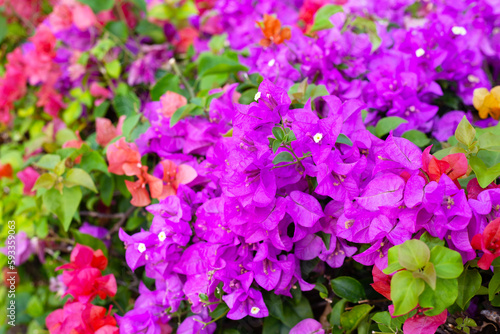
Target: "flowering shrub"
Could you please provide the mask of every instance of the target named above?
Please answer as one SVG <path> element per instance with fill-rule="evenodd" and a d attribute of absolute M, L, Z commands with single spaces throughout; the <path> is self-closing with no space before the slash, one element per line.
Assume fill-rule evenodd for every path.
<path fill-rule="evenodd" d="M 495 326 L 500 299 L 498 233 L 500 221 L 500 92 L 500 12 L 493 0 L 441 1 L 383 0 L 371 3 L 355 0 L 236 1 L 232 0 L 68 0 L 0 2 L 0 40 L 5 57 L 0 64 L 0 217 L 9 223 L 1 226 L 5 257 L 0 257 L 5 285 L 1 288 L 0 299 L 10 303 L 7 265 L 15 274 L 17 325 L 28 333 L 248 333 L 428 333 L 449 331 L 484 332 Z M 2 334 L 12 326 L 0 316 Z"/>

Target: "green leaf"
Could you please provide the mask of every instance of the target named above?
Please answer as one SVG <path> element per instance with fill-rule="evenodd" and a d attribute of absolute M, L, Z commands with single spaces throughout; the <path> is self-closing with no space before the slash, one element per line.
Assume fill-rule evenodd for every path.
<path fill-rule="evenodd" d="M 110 77 L 115 79 L 119 77 L 121 72 L 121 65 L 119 60 L 116 59 L 110 62 L 106 63 L 105 62 L 105 66 L 106 72 Z"/>
<path fill-rule="evenodd" d="M 88 234 L 82 233 L 75 229 L 73 229 L 72 232 L 75 242 L 82 245 L 88 246 L 94 250 L 96 250 L 100 249 L 107 258 L 108 256 L 108 250 L 106 246 L 103 241 L 92 236 Z"/>
<path fill-rule="evenodd" d="M 100 154 L 96 151 L 91 151 L 84 154 L 79 165 L 82 169 L 89 173 L 93 171 L 98 171 L 102 172 L 106 174 L 109 174 L 108 169 L 108 167 L 102 155 Z"/>
<path fill-rule="evenodd" d="M 277 153 L 275 152 L 281 147 L 282 143 L 282 141 L 278 140 L 273 140 L 271 147 L 272 147 L 273 153 Z"/>
<path fill-rule="evenodd" d="M 381 137 L 388 134 L 390 131 L 396 129 L 400 124 L 407 123 L 407 121 L 399 117 L 393 116 L 395 117 L 386 117 L 381 119 L 377 124 L 375 128 L 375 132 L 376 136 L 380 138 Z"/>
<path fill-rule="evenodd" d="M 469 163 L 471 167 L 476 175 L 479 184 L 482 188 L 486 188 L 490 183 L 497 179 L 500 175 L 500 163 L 488 168 L 482 160 L 478 157 L 474 156 L 469 156 Z"/>
<path fill-rule="evenodd" d="M 476 132 L 474 128 L 467 119 L 465 115 L 457 127 L 457 128 L 455 132 L 455 136 L 458 141 L 468 147 L 473 143 L 475 136 Z"/>
<path fill-rule="evenodd" d="M 3 41 L 6 36 L 8 27 L 6 18 L 4 16 L 0 15 L 0 43 Z"/>
<path fill-rule="evenodd" d="M 334 293 L 338 296 L 347 300 L 351 302 L 358 302 L 358 301 L 366 298 L 365 292 L 363 287 L 360 282 L 355 279 L 351 277 L 346 276 L 342 276 L 331 280 L 331 286 Z"/>
<path fill-rule="evenodd" d="M 94 183 L 92 179 L 88 173 L 82 169 L 78 168 L 71 168 L 66 174 L 64 185 L 69 188 L 79 185 L 89 189 L 97 193 L 97 190 Z"/>
<path fill-rule="evenodd" d="M 405 314 L 409 312 L 417 306 L 420 294 L 425 290 L 425 284 L 423 280 L 419 278 L 415 278 L 410 271 L 399 271 L 391 278 L 391 298 L 394 304 L 394 316 L 397 316 Z"/>
<path fill-rule="evenodd" d="M 431 251 L 431 255 L 430 260 L 434 265 L 436 271 L 437 277 L 446 279 L 450 279 L 459 277 L 463 270 L 462 258 L 460 254 L 453 250 L 446 248 L 443 246 L 435 246 Z"/>
<path fill-rule="evenodd" d="M 159 101 L 162 95 L 166 93 L 167 91 L 171 91 L 176 93 L 181 94 L 181 90 L 179 88 L 179 78 L 173 74 L 169 73 L 163 77 L 159 80 L 151 90 L 151 97 L 153 101 Z"/>
<path fill-rule="evenodd" d="M 371 52 L 373 52 L 379 48 L 381 44 L 381 39 L 378 34 L 377 29 L 375 22 L 369 19 L 359 16 L 353 21 L 352 25 L 363 32 L 367 33 L 372 44 L 372 47 Z"/>
<path fill-rule="evenodd" d="M 206 54 L 201 55 L 199 59 L 198 72 L 199 76 L 202 77 L 212 74 L 227 73 L 243 71 L 245 72 L 249 71 L 247 67 L 232 59 L 222 56 L 218 56 L 211 54 L 204 53 Z"/>
<path fill-rule="evenodd" d="M 342 299 L 335 303 L 335 304 L 331 311 L 329 321 L 332 326 L 340 326 L 341 324 L 340 320 L 341 318 L 342 313 L 344 313 L 345 308 L 348 301 L 346 299 Z"/>
<path fill-rule="evenodd" d="M 425 266 L 423 270 L 424 271 L 417 271 L 413 272 L 414 277 L 423 279 L 433 290 L 436 288 L 436 280 L 437 278 L 435 269 L 433 264 L 429 262 Z"/>
<path fill-rule="evenodd" d="M 105 29 L 115 36 L 119 38 L 122 42 L 126 42 L 129 34 L 128 27 L 124 21 L 114 21 L 107 23 Z"/>
<path fill-rule="evenodd" d="M 61 159 L 59 155 L 51 154 L 46 154 L 41 157 L 39 161 L 35 164 L 37 167 L 49 170 L 53 170 L 56 166 L 61 160 Z"/>
<path fill-rule="evenodd" d="M 172 127 L 176 124 L 182 119 L 186 118 L 189 115 L 198 115 L 203 113 L 203 109 L 200 107 L 194 104 L 187 104 L 177 109 L 170 119 L 170 127 Z"/>
<path fill-rule="evenodd" d="M 458 294 L 458 283 L 457 279 L 443 279 L 438 277 L 436 284 L 436 289 L 433 290 L 431 287 L 427 286 L 420 296 L 419 301 L 420 306 L 424 308 L 433 308 L 430 310 L 423 313 L 429 316 L 437 315 L 441 313 L 450 306 L 454 303 L 457 298 Z"/>
<path fill-rule="evenodd" d="M 353 146 L 353 144 L 351 140 L 345 135 L 341 133 L 337 138 L 336 143 L 345 144 L 349 146 Z"/>
<path fill-rule="evenodd" d="M 146 12 L 147 12 L 147 6 L 145 0 L 131 0 L 141 11 Z"/>
<path fill-rule="evenodd" d="M 324 299 L 327 298 L 328 298 L 328 290 L 325 285 L 322 284 L 318 282 L 315 285 L 315 290 L 319 291 L 320 297 Z"/>
<path fill-rule="evenodd" d="M 69 103 L 68 107 L 64 110 L 62 114 L 62 118 L 67 125 L 71 124 L 77 120 L 80 116 L 82 112 L 82 106 L 80 102 L 76 100 L 70 103 Z"/>
<path fill-rule="evenodd" d="M 157 25 L 148 21 L 145 19 L 139 21 L 139 23 L 135 28 L 135 30 L 137 34 L 147 36 L 153 39 L 153 40 L 156 44 L 160 44 L 164 42 L 165 42 L 166 39 L 165 34 L 163 29 Z M 137 1 L 144 1 L 142 0 L 134 0 Z"/>
<path fill-rule="evenodd" d="M 141 118 L 141 114 L 137 114 L 133 115 L 126 118 L 123 124 L 122 129 L 122 135 L 126 137 L 127 140 L 130 140 L 130 136 L 132 132 L 132 131 L 136 126 Z"/>
<path fill-rule="evenodd" d="M 217 35 L 213 35 L 209 42 L 209 48 L 215 53 L 217 53 L 223 49 L 225 45 L 227 38 L 227 33 L 222 33 L 224 34 Z"/>
<path fill-rule="evenodd" d="M 430 140 L 425 133 L 421 132 L 417 130 L 409 130 L 402 134 L 402 137 L 409 140 L 419 147 L 423 147 L 427 146 L 430 142 Z"/>
<path fill-rule="evenodd" d="M 113 198 L 113 194 L 115 189 L 115 184 L 114 177 L 110 175 L 102 174 L 99 179 L 99 183 L 100 195 L 101 199 L 104 204 L 105 205 L 109 207 Z"/>
<path fill-rule="evenodd" d="M 413 271 L 424 267 L 429 260 L 430 256 L 430 251 L 427 245 L 422 241 L 416 239 L 412 239 L 405 242 L 400 246 L 398 254 L 398 262 L 405 268 L 411 271 Z"/>
<path fill-rule="evenodd" d="M 52 173 L 45 173 L 40 176 L 36 181 L 32 189 L 32 190 L 36 190 L 42 188 L 49 189 L 53 187 L 57 179 L 56 175 Z"/>
<path fill-rule="evenodd" d="M 445 242 L 441 239 L 436 237 L 432 237 L 428 232 L 424 232 L 420 238 L 421 242 L 422 240 L 427 245 L 429 249 L 431 249 L 435 246 L 440 245 L 440 246 L 444 246 Z"/>
<path fill-rule="evenodd" d="M 37 296 L 32 296 L 29 301 L 26 308 L 26 313 L 32 317 L 35 318 L 43 315 L 44 313 L 44 308 L 41 301 L 40 300 Z"/>
<path fill-rule="evenodd" d="M 283 130 L 279 127 L 273 127 L 272 130 L 272 132 L 274 136 L 277 140 L 282 141 L 285 134 Z"/>
<path fill-rule="evenodd" d="M 108 110 L 110 105 L 109 101 L 104 101 L 98 106 L 94 109 L 94 117 L 104 117 Z"/>
<path fill-rule="evenodd" d="M 318 10 L 315 15 L 314 20 L 313 26 L 312 26 L 310 31 L 313 32 L 332 28 L 333 26 L 330 20 L 331 16 L 339 12 L 343 12 L 343 8 L 341 6 L 333 5 L 325 5 Z"/>
<path fill-rule="evenodd" d="M 362 320 L 367 317 L 369 313 L 374 307 L 366 304 L 362 304 L 364 305 L 360 305 L 354 306 L 350 311 L 342 313 L 340 321 L 342 328 L 346 330 L 350 334 L 354 329 L 356 329 Z"/>
<path fill-rule="evenodd" d="M 294 158 L 293 157 L 289 152 L 285 151 L 284 152 L 280 152 L 273 160 L 273 164 L 276 165 L 282 162 L 294 162 Z"/>
<path fill-rule="evenodd" d="M 118 116 L 124 115 L 128 117 L 134 115 L 139 111 L 140 105 L 140 101 L 138 97 L 133 93 L 129 92 L 125 94 L 120 94 L 114 97 L 113 101 L 113 105 Z"/>
<path fill-rule="evenodd" d="M 66 232 L 68 230 L 72 219 L 78 208 L 82 197 L 81 189 L 78 187 L 68 188 L 64 187 L 62 194 L 55 189 L 50 189 L 46 191 L 43 195 L 43 203 L 48 210 L 56 215 L 61 222 L 64 229 Z"/>
<path fill-rule="evenodd" d="M 481 286 L 482 279 L 480 274 L 479 274 L 478 270 L 474 269 L 473 270 L 469 269 L 464 271 L 458 278 L 458 295 L 456 301 L 457 305 L 465 311 L 467 305 L 470 300 L 474 297 Z"/>
<path fill-rule="evenodd" d="M 103 11 L 108 10 L 112 8 L 114 4 L 114 0 L 77 0 L 81 3 L 87 5 L 96 13 Z"/>
<path fill-rule="evenodd" d="M 492 132 L 487 132 L 478 137 L 478 142 L 479 148 L 484 149 L 491 151 L 496 151 L 496 152 L 500 151 L 500 144 L 499 135 L 491 133 Z"/>
<path fill-rule="evenodd" d="M 488 290 L 489 300 L 492 301 L 497 293 L 500 291 L 500 270 L 499 270 L 495 268 L 495 273 L 490 281 L 488 285 Z"/>

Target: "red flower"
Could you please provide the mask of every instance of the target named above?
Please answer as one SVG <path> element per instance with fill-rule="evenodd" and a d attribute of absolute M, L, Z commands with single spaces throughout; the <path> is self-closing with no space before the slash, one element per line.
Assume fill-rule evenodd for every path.
<path fill-rule="evenodd" d="M 56 270 L 67 269 L 63 274 L 63 282 L 68 288 L 65 294 L 70 294 L 78 301 L 86 303 L 91 301 L 98 295 L 102 300 L 108 296 L 112 296 L 116 295 L 117 287 L 115 278 L 112 274 L 103 277 L 101 271 L 105 269 L 107 265 L 107 260 L 101 250 L 94 251 L 89 247 L 77 244 L 71 254 L 70 263 L 56 268 Z"/>
<path fill-rule="evenodd" d="M 483 251 L 484 253 L 480 260 L 478 261 L 478 265 L 481 269 L 488 270 L 490 267 L 494 259 L 500 256 L 500 218 L 497 218 L 489 223 L 484 230 L 482 234 L 478 234 L 473 237 L 471 244 L 474 249 Z"/>
<path fill-rule="evenodd" d="M 468 199 L 477 199 L 477 196 L 483 191 L 489 189 L 495 189 L 500 188 L 500 185 L 497 185 L 493 182 L 486 187 L 487 188 L 482 188 L 479 184 L 477 178 L 473 178 L 475 179 L 470 180 L 467 185 L 467 195 Z"/>
<path fill-rule="evenodd" d="M 375 281 L 371 285 L 375 291 L 376 291 L 388 299 L 391 300 L 391 287 L 390 289 L 391 276 L 389 275 L 384 274 L 377 266 L 374 266 L 372 270 L 373 280 Z"/>
<path fill-rule="evenodd" d="M 438 182 L 442 174 L 446 174 L 451 180 L 455 181 L 455 183 L 460 189 L 460 185 L 457 179 L 462 176 L 467 174 L 468 166 L 468 162 L 466 157 L 464 153 L 459 153 L 451 154 L 447 156 L 440 160 L 431 155 L 430 152 L 432 145 L 424 150 L 422 157 L 423 169 L 429 177 L 430 181 L 434 181 Z"/>
<path fill-rule="evenodd" d="M 74 302 L 69 302 L 65 304 L 63 309 L 59 309 L 49 314 L 46 319 L 46 325 L 50 333 L 51 334 L 109 334 L 118 334 L 119 330 L 116 326 L 116 320 L 111 314 L 111 308 L 106 316 L 107 310 L 103 307 L 86 303 Z"/>
<path fill-rule="evenodd" d="M 108 172 L 119 175 L 139 175 L 141 172 L 141 156 L 135 143 L 127 143 L 124 138 L 120 138 L 120 139 L 108 147 L 106 154 L 109 163 Z"/>
<path fill-rule="evenodd" d="M 141 173 L 137 175 L 140 178 L 134 182 L 126 180 L 125 181 L 127 188 L 132 195 L 131 204 L 138 207 L 142 207 L 147 205 L 151 202 L 149 194 L 146 189 L 146 185 L 148 185 L 151 193 L 151 197 L 155 198 L 159 198 L 162 194 L 163 188 L 163 184 L 161 180 L 147 173 L 147 166 L 142 166 Z"/>
<path fill-rule="evenodd" d="M 78 130 L 76 133 L 77 139 L 67 141 L 67 142 L 62 145 L 62 148 L 74 148 L 79 149 L 85 143 L 81 138 Z M 81 155 L 75 158 L 75 162 L 76 164 L 80 163 L 81 159 Z"/>
<path fill-rule="evenodd" d="M 13 170 L 10 164 L 8 164 L 8 163 L 4 165 L 0 164 L 0 179 L 4 177 L 8 178 L 12 178 L 13 174 Z"/>

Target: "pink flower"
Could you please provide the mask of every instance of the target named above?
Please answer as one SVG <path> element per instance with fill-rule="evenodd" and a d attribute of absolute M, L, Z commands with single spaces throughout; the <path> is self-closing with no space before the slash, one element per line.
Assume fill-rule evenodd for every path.
<path fill-rule="evenodd" d="M 57 32 L 68 29 L 70 28 L 73 22 L 72 12 L 70 7 L 65 4 L 61 4 L 55 6 L 52 12 L 49 17 L 49 21 L 52 28 L 54 32 Z"/>
<path fill-rule="evenodd" d="M 35 193 L 32 189 L 37 180 L 40 175 L 35 169 L 31 167 L 27 167 L 26 169 L 17 173 L 17 177 L 23 182 L 24 186 L 24 187 L 23 191 L 24 195 L 31 196 L 35 195 Z"/>
<path fill-rule="evenodd" d="M 185 164 L 181 164 L 177 166 L 173 161 L 169 160 L 162 160 L 161 163 L 163 167 L 163 177 L 162 179 L 164 183 L 163 191 L 159 199 L 163 199 L 169 196 L 177 194 L 177 190 L 180 184 L 187 184 L 191 182 L 196 178 L 198 174 L 194 168 L 190 166 Z"/>
<path fill-rule="evenodd" d="M 198 37 L 198 32 L 195 28 L 191 27 L 185 27 L 187 28 L 183 28 L 178 31 L 180 38 L 180 40 L 176 41 L 174 44 L 177 52 L 181 53 L 185 53 L 189 47 L 189 46 L 193 44 L 194 40 Z"/>
<path fill-rule="evenodd" d="M 85 5 L 77 4 L 72 10 L 73 20 L 74 24 L 79 30 L 84 31 L 95 25 L 97 22 L 97 18 L 92 10 L 89 6 Z"/>
<path fill-rule="evenodd" d="M 111 173 L 119 175 L 128 175 L 128 176 L 141 174 L 141 156 L 135 143 L 127 143 L 124 138 L 120 138 L 120 139 L 108 147 L 106 154 L 108 161 L 109 165 L 108 170 Z"/>
<path fill-rule="evenodd" d="M 96 82 L 92 82 L 91 86 L 90 87 L 90 93 L 93 97 L 97 98 L 95 105 L 98 106 L 105 100 L 110 98 L 113 96 L 112 92 L 105 88 L 101 86 Z"/>
<path fill-rule="evenodd" d="M 112 140 L 118 136 L 122 135 L 122 127 L 126 116 L 121 116 L 118 121 L 116 128 L 109 119 L 105 118 L 96 118 L 96 142 L 100 145 L 104 147 Z"/>
<path fill-rule="evenodd" d="M 165 117 L 169 117 L 170 119 L 177 109 L 187 104 L 187 101 L 185 97 L 181 95 L 174 92 L 168 91 L 160 98 L 161 106 L 162 106 L 161 111 L 161 112 Z"/>

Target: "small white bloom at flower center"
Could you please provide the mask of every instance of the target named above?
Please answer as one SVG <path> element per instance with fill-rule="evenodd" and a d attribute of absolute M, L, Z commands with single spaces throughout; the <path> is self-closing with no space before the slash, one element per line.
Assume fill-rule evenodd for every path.
<path fill-rule="evenodd" d="M 255 307 L 252 307 L 250 312 L 251 312 L 252 315 L 255 315 L 259 313 L 260 309 L 260 308 L 253 306 Z"/>
<path fill-rule="evenodd" d="M 315 143 L 319 143 L 322 140 L 323 136 L 321 133 L 316 133 L 318 134 L 315 134 L 313 138 L 315 142 Z"/>
<path fill-rule="evenodd" d="M 158 235 L 159 240 L 162 242 L 166 239 L 166 235 L 164 231 L 161 231 Z"/>
<path fill-rule="evenodd" d="M 477 76 L 470 74 L 467 78 L 470 83 L 479 83 L 480 81 L 480 80 Z"/>
<path fill-rule="evenodd" d="M 261 92 L 257 92 L 255 95 L 254 99 L 258 102 L 258 100 L 259 100 L 261 96 Z"/>
<path fill-rule="evenodd" d="M 144 253 L 142 252 L 146 251 L 146 247 L 144 243 L 141 243 L 138 245 L 138 249 L 140 253 Z"/>
<path fill-rule="evenodd" d="M 460 26 L 456 26 L 452 27 L 452 33 L 456 35 L 460 35 L 463 36 L 467 34 L 467 32 L 465 28 Z"/>
<path fill-rule="evenodd" d="M 415 53 L 417 57 L 423 57 L 421 56 L 425 55 L 425 50 L 422 48 L 418 48 L 420 49 L 417 49 Z"/>
<path fill-rule="evenodd" d="M 268 63 L 268 66 L 271 67 L 275 64 L 275 59 L 271 59 Z"/>

